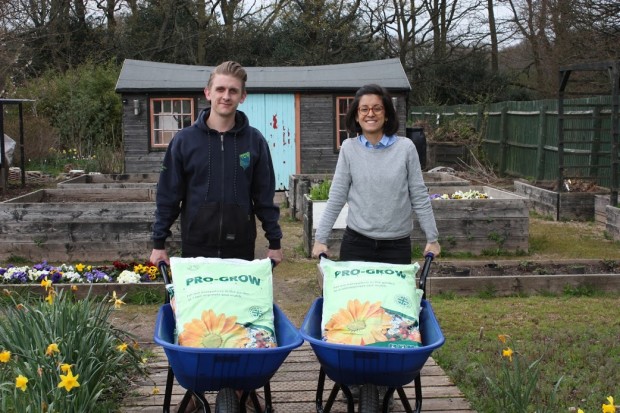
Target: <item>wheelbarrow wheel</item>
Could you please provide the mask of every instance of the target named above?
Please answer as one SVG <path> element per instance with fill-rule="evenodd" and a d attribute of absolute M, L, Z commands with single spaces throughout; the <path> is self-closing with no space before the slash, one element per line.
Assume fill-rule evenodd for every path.
<path fill-rule="evenodd" d="M 359 404 L 359 413 L 379 413 L 379 396 L 378 389 L 376 385 L 369 384 L 365 384 L 360 387 Z"/>
<path fill-rule="evenodd" d="M 216 397 L 215 408 L 215 413 L 240 413 L 240 408 L 239 400 L 235 390 L 230 388 L 222 388 L 218 393 Z"/>

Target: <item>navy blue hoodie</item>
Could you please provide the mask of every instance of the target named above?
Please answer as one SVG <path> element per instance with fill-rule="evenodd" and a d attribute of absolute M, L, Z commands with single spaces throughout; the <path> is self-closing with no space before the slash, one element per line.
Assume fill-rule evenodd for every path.
<path fill-rule="evenodd" d="M 201 255 L 203 248 L 222 250 L 254 246 L 256 237 L 256 216 L 261 221 L 270 249 L 280 249 L 282 234 L 279 224 L 279 207 L 274 204 L 275 184 L 275 174 L 267 141 L 258 130 L 250 126 L 247 115 L 237 110 L 234 128 L 221 134 L 205 125 L 211 109 L 204 109 L 194 124 L 178 132 L 169 144 L 164 159 L 157 189 L 155 222 L 153 226 L 153 241 L 155 249 L 164 249 L 165 241 L 171 234 L 170 228 L 180 213 L 183 256 Z"/>

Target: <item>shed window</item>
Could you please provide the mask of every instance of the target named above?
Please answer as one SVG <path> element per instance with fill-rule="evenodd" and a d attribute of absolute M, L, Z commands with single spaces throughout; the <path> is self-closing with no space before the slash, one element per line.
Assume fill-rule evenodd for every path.
<path fill-rule="evenodd" d="M 151 131 L 151 146 L 154 148 L 165 148 L 177 132 L 183 128 L 191 125 L 194 118 L 194 100 L 190 98 L 152 98 L 150 101 L 152 130 Z"/>
<path fill-rule="evenodd" d="M 337 131 L 336 136 L 337 136 L 336 149 L 339 149 L 343 141 L 349 137 L 350 137 L 350 133 L 347 131 L 346 124 L 346 116 L 348 109 L 350 105 L 353 101 L 355 97 L 337 97 L 336 102 L 337 112 L 336 127 Z"/>

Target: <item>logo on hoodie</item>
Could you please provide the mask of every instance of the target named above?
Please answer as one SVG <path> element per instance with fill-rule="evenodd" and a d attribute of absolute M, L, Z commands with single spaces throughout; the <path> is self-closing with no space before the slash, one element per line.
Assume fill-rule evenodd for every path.
<path fill-rule="evenodd" d="M 250 152 L 246 152 L 239 155 L 239 161 L 240 165 L 244 170 L 248 168 L 250 164 Z"/>

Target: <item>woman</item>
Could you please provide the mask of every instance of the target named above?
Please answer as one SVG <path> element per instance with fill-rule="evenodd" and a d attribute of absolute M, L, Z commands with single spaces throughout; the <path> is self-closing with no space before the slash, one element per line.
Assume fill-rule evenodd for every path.
<path fill-rule="evenodd" d="M 349 207 L 346 228 L 341 245 L 340 261 L 368 261 L 404 264 L 411 264 L 411 244 L 410 235 L 413 228 L 412 213 L 416 214 L 427 241 L 423 254 L 432 253 L 437 257 L 441 250 L 438 240 L 438 233 L 428 191 L 424 183 L 417 151 L 411 140 L 396 135 L 399 125 L 397 114 L 387 90 L 379 85 L 371 84 L 362 87 L 358 90 L 346 116 L 346 124 L 348 131 L 358 136 L 345 140 L 342 144 L 326 208 L 316 231 L 312 255 L 317 258 L 322 252 L 329 256 L 327 240 L 336 219 L 346 202 Z"/>

